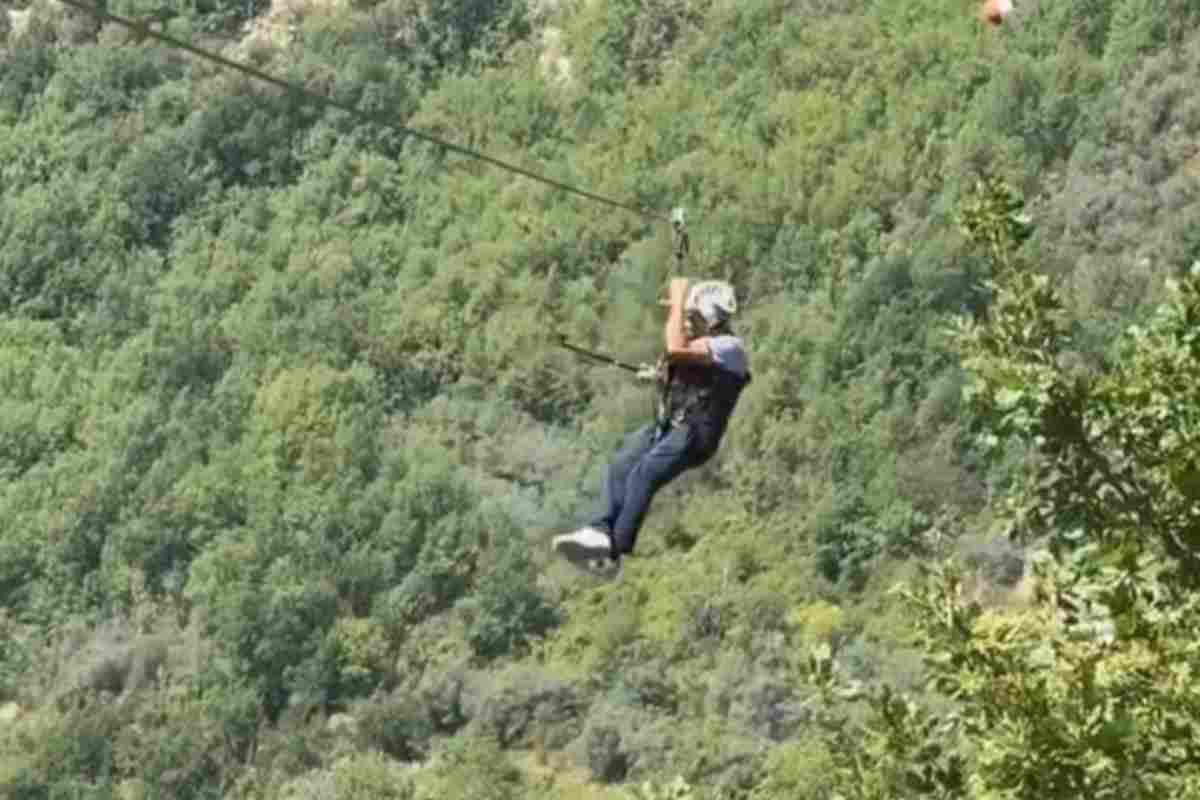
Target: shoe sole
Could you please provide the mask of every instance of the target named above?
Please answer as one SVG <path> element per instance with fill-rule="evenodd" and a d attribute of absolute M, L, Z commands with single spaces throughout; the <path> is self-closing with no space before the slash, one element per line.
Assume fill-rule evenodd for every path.
<path fill-rule="evenodd" d="M 614 564 L 610 561 L 603 561 L 599 564 L 594 561 L 588 564 L 586 568 L 589 573 L 599 578 L 607 580 L 611 580 L 620 576 L 621 572 L 621 568 L 619 564 Z"/>
<path fill-rule="evenodd" d="M 597 548 L 583 546 L 572 540 L 554 542 L 554 550 L 571 563 L 587 568 L 591 560 L 607 558 L 610 554 L 609 548 Z"/>

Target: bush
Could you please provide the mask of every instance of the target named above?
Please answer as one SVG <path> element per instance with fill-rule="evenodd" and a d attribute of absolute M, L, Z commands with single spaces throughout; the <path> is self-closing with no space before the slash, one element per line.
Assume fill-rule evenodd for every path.
<path fill-rule="evenodd" d="M 509 760 L 507 755 L 493 737 L 468 736 L 456 738 L 447 743 L 446 749 L 438 755 L 432 767 L 422 772 L 417 780 L 418 796 L 422 800 L 438 800 L 442 798 L 471 798 L 475 800 L 518 800 L 527 790 L 522 774 Z"/>
<path fill-rule="evenodd" d="M 966 548 L 963 561 L 966 565 L 979 571 L 985 580 L 1000 587 L 1011 588 L 1019 582 L 1026 572 L 1026 558 L 1024 550 L 1006 538 L 996 537 Z"/>
<path fill-rule="evenodd" d="M 758 736 L 779 742 L 791 736 L 806 718 L 802 711 L 794 678 L 791 674 L 756 663 L 748 655 L 725 653 L 709 676 L 706 703 L 707 714 L 729 720 Z"/>
<path fill-rule="evenodd" d="M 491 566 L 481 577 L 466 605 L 469 613 L 468 641 L 475 655 L 483 659 L 493 659 L 523 648 L 530 639 L 540 635 L 559 623 L 559 613 L 537 586 L 537 572 L 524 539 L 517 531 L 510 531 L 504 543 L 498 546 Z"/>
<path fill-rule="evenodd" d="M 56 690 L 60 697 L 68 697 L 76 692 L 91 693 L 105 692 L 116 696 L 150 687 L 159 677 L 159 669 L 167 666 L 172 647 L 182 644 L 175 633 L 137 634 L 128 620 L 116 619 L 92 629 L 78 628 L 64 639 L 54 656 L 62 662 Z"/>
<path fill-rule="evenodd" d="M 619 689 L 629 695 L 631 704 L 666 714 L 673 714 L 678 711 L 680 704 L 679 690 L 672 680 L 668 663 L 661 659 L 655 659 L 642 663 L 633 663 L 621 670 Z"/>
<path fill-rule="evenodd" d="M 607 783 L 612 783 L 624 780 L 630 768 L 630 756 L 622 747 L 621 734 L 614 726 L 602 723 L 598 724 L 589 723 L 583 734 L 583 749 L 585 753 L 587 767 L 596 780 Z"/>
<path fill-rule="evenodd" d="M 777 675 L 758 675 L 744 684 L 734 696 L 731 715 L 756 734 L 777 742 L 792 737 L 806 719 L 794 685 L 794 680 L 787 676 Z"/>
<path fill-rule="evenodd" d="M 60 794 L 66 796 L 88 785 L 98 791 L 110 788 L 116 771 L 114 745 L 130 721 L 128 714 L 108 697 L 82 699 L 75 707 L 63 712 L 46 709 L 33 712 L 11 729 L 0 734 L 0 795 L 7 797 L 53 797 Z"/>
<path fill-rule="evenodd" d="M 702 651 L 716 648 L 718 644 L 731 629 L 734 613 L 734 609 L 731 603 L 718 598 L 697 596 L 690 599 L 684 612 L 679 641 L 690 651 Z"/>
<path fill-rule="evenodd" d="M 835 784 L 833 775 L 835 763 L 827 749 L 828 745 L 815 736 L 801 741 L 791 742 L 772 748 L 765 757 L 757 784 L 750 794 L 751 800 L 823 800 L 829 796 Z"/>
<path fill-rule="evenodd" d="M 681 776 L 667 783 L 661 783 L 650 781 L 645 781 L 630 788 L 625 795 L 631 800 L 695 800 L 695 795 L 691 786 Z"/>
<path fill-rule="evenodd" d="M 473 707 L 469 673 L 461 667 L 444 670 L 438 667 L 425 677 L 420 690 L 420 699 L 426 710 L 426 716 L 437 733 L 444 734 L 453 734 L 468 724 L 472 719 L 472 711 L 478 711 Z"/>
<path fill-rule="evenodd" d="M 308 715 L 304 709 L 288 710 L 274 725 L 264 726 L 256 734 L 252 771 L 240 776 L 239 782 L 246 793 L 239 797 L 248 798 L 270 795 L 270 791 L 280 791 L 290 782 L 304 775 L 314 776 L 330 767 L 334 761 L 346 753 L 341 748 L 345 742 L 327 719 L 319 715 Z"/>
<path fill-rule="evenodd" d="M 577 736 L 582 723 L 583 699 L 574 687 L 539 669 L 528 667 L 516 667 L 496 677 L 493 688 L 483 700 L 477 718 L 477 725 L 501 746 L 506 748 L 535 741 L 548 748 L 557 749 Z"/>
<path fill-rule="evenodd" d="M 429 710 L 423 707 L 417 698 L 397 692 L 385 697 L 368 699 L 355 704 L 352 709 L 356 730 L 356 739 L 361 749 L 381 752 L 400 761 L 420 761 L 428 754 L 430 741 L 434 733 L 434 726 L 429 717 Z"/>
<path fill-rule="evenodd" d="M 340 760 L 331 768 L 297 778 L 286 784 L 279 791 L 277 800 L 412 800 L 415 795 L 414 783 L 406 768 L 382 755 L 374 753 L 350 755 Z"/>

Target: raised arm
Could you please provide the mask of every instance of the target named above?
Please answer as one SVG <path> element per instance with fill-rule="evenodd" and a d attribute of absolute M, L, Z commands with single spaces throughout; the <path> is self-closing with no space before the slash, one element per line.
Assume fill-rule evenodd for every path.
<path fill-rule="evenodd" d="M 685 327 L 685 306 L 688 281 L 683 278 L 672 278 L 669 290 L 669 303 L 670 307 L 664 331 L 666 358 L 673 363 L 712 364 L 712 356 L 708 337 L 701 337 L 689 340 Z"/>

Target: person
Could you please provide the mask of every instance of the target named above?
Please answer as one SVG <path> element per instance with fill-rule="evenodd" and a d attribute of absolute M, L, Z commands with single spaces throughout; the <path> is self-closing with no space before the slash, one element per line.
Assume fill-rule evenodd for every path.
<path fill-rule="evenodd" d="M 554 537 L 553 549 L 572 563 L 600 571 L 618 567 L 622 556 L 632 553 L 641 527 L 655 494 L 677 476 L 708 461 L 716 452 L 743 389 L 751 380 L 748 356 L 742 340 L 731 330 L 737 304 L 733 287 L 725 281 L 704 281 L 690 287 L 687 279 L 677 278 L 670 280 L 668 317 L 664 327 L 665 353 L 656 366 L 643 365 L 638 378 L 659 382 L 661 394 L 658 419 L 636 431 L 628 438 L 611 463 L 605 477 L 600 511 L 590 524 L 574 532 Z"/>

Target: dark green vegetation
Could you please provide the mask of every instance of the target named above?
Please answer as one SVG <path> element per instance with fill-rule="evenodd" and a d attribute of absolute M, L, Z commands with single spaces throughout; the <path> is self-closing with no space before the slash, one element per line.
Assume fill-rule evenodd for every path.
<path fill-rule="evenodd" d="M 718 459 L 663 493 L 620 582 L 596 584 L 547 559 L 547 540 L 584 511 L 620 434 L 645 419 L 653 399 L 618 370 L 590 367 L 554 347 L 553 331 L 638 361 L 657 355 L 670 231 L 253 83 L 40 1 L 0 20 L 0 705 L 0 796 L 18 798 L 473 798 L 1152 798 L 1198 796 L 1200 504 L 1200 281 L 1187 270 L 1200 256 L 1200 12 L 1191 0 L 1042 0 L 1004 31 L 984 30 L 962 0 L 599 0 L 563 6 L 424 0 L 312 2 L 283 47 L 242 43 L 235 54 L 324 94 L 612 197 L 692 212 L 694 277 L 729 277 L 741 288 L 755 375 Z M 173 35 L 228 48 L 265 2 L 109 0 L 113 12 L 157 16 Z"/>

